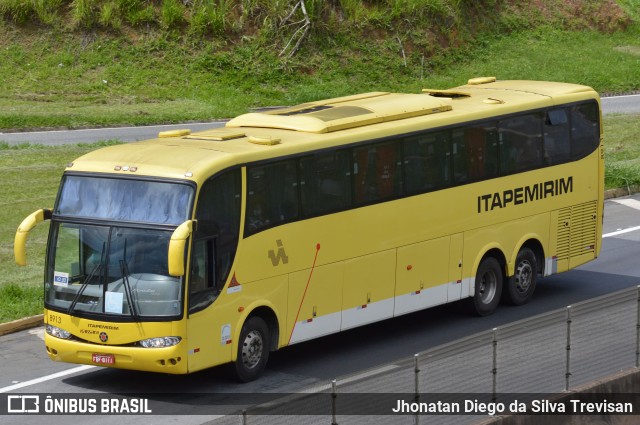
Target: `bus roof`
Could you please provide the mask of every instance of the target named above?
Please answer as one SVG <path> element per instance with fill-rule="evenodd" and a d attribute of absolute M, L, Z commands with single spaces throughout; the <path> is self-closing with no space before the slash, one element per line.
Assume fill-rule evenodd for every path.
<path fill-rule="evenodd" d="M 424 89 L 422 94 L 410 94 L 375 92 L 318 101 L 270 111 L 245 114 L 230 120 L 225 127 L 194 133 L 187 130 L 161 133 L 157 139 L 108 147 L 87 154 L 77 159 L 67 171 L 75 171 L 137 175 L 186 179 L 201 182 L 218 170 L 234 165 L 313 150 L 333 147 L 345 144 L 402 134 L 534 109 L 591 98 L 598 99 L 598 94 L 589 87 L 575 84 L 534 81 L 498 81 L 493 77 L 482 77 L 469 80 L 468 84 L 447 90 Z"/>

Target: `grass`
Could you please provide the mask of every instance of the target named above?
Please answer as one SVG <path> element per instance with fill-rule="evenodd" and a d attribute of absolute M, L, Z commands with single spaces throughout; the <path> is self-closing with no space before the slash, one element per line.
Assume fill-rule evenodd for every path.
<path fill-rule="evenodd" d="M 227 8 L 239 13 L 229 0 L 193 2 L 194 14 L 180 13 L 183 1 L 166 1 L 156 12 L 157 25 L 130 33 L 100 30 L 100 26 L 72 31 L 53 28 L 46 31 L 0 21 L 0 79 L 0 128 L 18 130 L 32 128 L 75 128 L 118 125 L 136 125 L 227 118 L 261 106 L 286 105 L 371 90 L 418 92 L 422 87 L 445 88 L 463 84 L 472 76 L 494 75 L 501 79 L 537 79 L 573 82 L 589 85 L 602 93 L 616 93 L 640 90 L 640 24 L 629 24 L 624 31 L 602 32 L 592 29 L 566 31 L 552 23 L 526 26 L 522 21 L 539 19 L 532 15 L 503 14 L 497 25 L 509 32 L 487 31 L 471 35 L 459 10 L 462 2 L 447 1 L 389 0 L 383 3 L 393 6 L 398 20 L 404 7 L 417 11 L 416 15 L 425 17 L 450 13 L 457 32 L 425 33 L 422 25 L 394 24 L 386 14 L 383 21 L 373 19 L 379 6 L 373 3 L 364 11 L 360 2 L 344 3 L 347 22 L 358 19 L 350 15 L 366 14 L 350 34 L 345 24 L 316 22 L 302 48 L 293 58 L 286 59 L 278 55 L 290 32 L 281 33 L 261 27 L 231 38 L 240 23 L 250 20 L 251 13 L 276 7 L 270 2 L 246 1 L 245 17 L 230 18 Z M 144 2 L 136 2 L 128 12 L 123 1 L 101 2 L 102 8 L 83 8 L 90 0 L 74 0 L 74 13 L 93 13 L 97 20 L 119 20 L 123 26 L 131 21 L 130 14 L 141 13 Z M 179 25 L 180 16 L 188 17 L 190 25 L 180 31 L 162 29 Z M 310 12 L 322 16 L 328 12 L 310 7 L 322 3 L 307 1 Z M 626 0 L 630 10 L 640 9 L 639 1 Z M 366 30 L 373 30 L 376 38 L 358 36 Z M 281 7 L 270 12 L 277 16 L 287 11 Z"/>
<path fill-rule="evenodd" d="M 27 243 L 28 263 L 27 267 L 18 267 L 13 260 L 13 240 L 17 227 L 24 218 L 32 212 L 40 208 L 52 207 L 54 202 L 61 175 L 67 163 L 77 157 L 106 143 L 49 147 L 34 145 L 24 145 L 12 147 L 0 142 L 0 172 L 3 176 L 0 192 L 0 262 L 3 271 L 0 278 L 0 323 L 41 313 L 43 300 L 42 282 L 44 270 L 45 248 L 49 225 L 44 223 L 36 227 L 30 235 Z"/>
<path fill-rule="evenodd" d="M 607 189 L 634 186 L 640 186 L 640 115 L 618 115 L 605 118 L 605 181 Z"/>
<path fill-rule="evenodd" d="M 0 281 L 0 323 L 19 318 L 38 314 L 42 311 L 43 299 L 42 281 L 43 277 L 45 246 L 48 233 L 48 223 L 44 223 L 34 229 L 28 240 L 28 264 L 25 268 L 16 266 L 13 261 L 13 238 L 17 227 L 26 216 L 37 209 L 53 205 L 60 177 L 66 163 L 89 151 L 114 141 L 90 145 L 72 145 L 49 147 L 34 145 L 25 145 L 14 147 L 0 143 L 0 172 L 3 176 L 3 183 L 0 187 L 0 264 L 4 265 Z M 607 115 L 604 119 L 605 140 L 606 188 L 626 187 L 627 183 L 640 185 L 640 115 Z"/>
<path fill-rule="evenodd" d="M 606 34 L 589 31 L 574 32 L 558 31 L 545 26 L 532 31 L 523 32 L 507 37 L 500 37 L 487 40 L 484 47 L 470 53 L 470 59 L 462 58 L 462 66 L 458 63 L 447 66 L 447 77 L 454 81 L 458 81 L 469 75 L 496 75 L 503 79 L 536 79 L 571 82 L 589 85 L 601 93 L 621 93 L 640 89 L 640 55 L 630 47 L 640 47 L 640 27 L 634 27 L 625 32 Z"/>
<path fill-rule="evenodd" d="M 10 284 L 0 286 L 0 303 L 3 307 L 0 317 L 0 323 L 9 321 L 42 313 L 43 305 L 43 290 L 42 286 Z"/>
<path fill-rule="evenodd" d="M 148 40 L 136 45 L 125 45 L 123 40 L 94 40 L 83 50 L 73 52 L 73 46 L 82 40 L 60 41 L 59 46 L 53 47 L 46 40 L 34 39 L 29 47 L 15 44 L 0 49 L 0 79 L 6 88 L 0 94 L 0 128 L 11 129 L 40 128 L 79 128 L 95 126 L 133 125 L 227 118 L 244 112 L 253 107 L 296 104 L 307 101 L 370 90 L 419 91 L 422 87 L 443 88 L 464 84 L 468 78 L 480 75 L 495 75 L 502 79 L 541 79 L 587 84 L 604 93 L 640 90 L 640 27 L 636 26 L 625 32 L 606 34 L 591 31 L 568 33 L 546 28 L 514 34 L 510 37 L 488 37 L 476 46 L 428 59 L 414 53 L 406 53 L 406 67 L 396 39 L 375 46 L 358 40 L 345 41 L 350 58 L 337 50 L 327 57 L 310 55 L 307 64 L 299 59 L 285 66 L 274 53 L 262 52 L 253 45 L 239 46 L 231 52 L 210 47 L 185 51 L 179 41 Z"/>

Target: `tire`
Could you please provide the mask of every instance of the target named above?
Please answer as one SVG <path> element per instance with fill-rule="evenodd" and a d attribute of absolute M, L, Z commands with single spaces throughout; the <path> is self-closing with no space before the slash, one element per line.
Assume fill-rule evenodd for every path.
<path fill-rule="evenodd" d="M 478 268 L 475 281 L 475 292 L 473 298 L 473 306 L 477 314 L 481 316 L 486 316 L 492 314 L 496 309 L 500 301 L 503 284 L 503 272 L 499 262 L 494 257 L 488 257 L 481 262 Z"/>
<path fill-rule="evenodd" d="M 505 294 L 506 301 L 513 305 L 523 305 L 530 301 L 534 293 L 537 282 L 537 260 L 534 252 L 530 249 L 525 247 L 521 249 L 517 256 L 514 275 L 509 280 Z"/>
<path fill-rule="evenodd" d="M 270 343 L 269 342 L 269 333 L 268 328 L 264 320 L 259 317 L 255 316 L 249 318 L 244 324 L 242 328 L 238 345 L 237 359 L 234 364 L 234 369 L 237 379 L 242 382 L 249 382 L 258 378 L 264 370 L 268 360 Z"/>

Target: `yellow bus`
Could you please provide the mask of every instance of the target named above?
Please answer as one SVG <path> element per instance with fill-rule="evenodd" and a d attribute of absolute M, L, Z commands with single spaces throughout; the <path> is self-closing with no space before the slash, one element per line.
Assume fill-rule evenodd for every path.
<path fill-rule="evenodd" d="M 242 382 L 259 377 L 271 351 L 314 338 L 465 298 L 480 316 L 492 313 L 501 300 L 518 305 L 530 301 L 538 278 L 566 271 L 596 258 L 601 246 L 604 171 L 599 97 L 591 88 L 575 84 L 529 81 L 501 81 L 483 76 L 451 90 L 427 90 L 412 94 L 374 92 L 320 101 L 266 112 L 249 113 L 230 120 L 225 127 L 191 134 L 188 130 L 161 133 L 157 139 L 108 147 L 85 155 L 67 165 L 53 209 L 37 210 L 20 225 L 15 240 L 16 263 L 26 264 L 26 235 L 40 221 L 51 220 L 44 279 L 45 299 L 46 351 L 56 361 L 177 374 L 181 375 L 229 362 Z"/>

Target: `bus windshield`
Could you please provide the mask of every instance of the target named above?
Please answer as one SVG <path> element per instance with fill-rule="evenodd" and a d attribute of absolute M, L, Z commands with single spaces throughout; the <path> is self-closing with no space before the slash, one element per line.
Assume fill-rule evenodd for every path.
<path fill-rule="evenodd" d="M 182 279 L 168 275 L 168 245 L 174 227 L 190 217 L 194 190 L 190 185 L 177 182 L 77 175 L 71 174 L 64 177 L 58 200 L 54 209 L 45 280 L 45 302 L 48 307 L 73 315 L 78 312 L 114 316 L 135 320 L 151 317 L 176 317 L 182 313 Z"/>
<path fill-rule="evenodd" d="M 103 226 L 54 222 L 49 249 L 50 254 L 45 281 L 45 301 L 49 307 L 71 314 L 79 312 L 124 316 L 136 320 L 144 317 L 179 316 L 182 310 L 182 285 L 180 279 L 168 275 L 167 253 L 171 230 L 138 229 L 114 226 Z"/>

